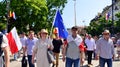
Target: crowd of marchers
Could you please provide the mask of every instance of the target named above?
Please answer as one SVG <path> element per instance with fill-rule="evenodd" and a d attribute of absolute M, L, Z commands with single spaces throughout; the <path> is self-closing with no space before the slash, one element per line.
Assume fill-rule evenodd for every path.
<path fill-rule="evenodd" d="M 66 39 L 64 39 L 59 37 L 59 34 L 57 30 L 53 31 L 53 34 L 55 35 L 48 35 L 48 31 L 45 29 L 41 29 L 36 35 L 35 32 L 32 30 L 31 29 L 27 35 L 25 34 L 27 33 L 23 32 L 20 35 L 20 40 L 22 44 L 22 49 L 23 53 L 22 57 L 24 58 L 22 62 L 23 62 L 26 60 L 25 58 L 26 56 L 27 60 L 29 67 L 35 67 L 35 62 L 37 67 L 50 67 L 50 64 L 52 64 L 52 67 L 59 67 L 59 59 L 60 51 L 62 54 L 62 59 L 64 63 L 65 61 L 65 67 L 70 67 L 74 66 L 75 67 L 79 67 L 84 64 L 85 59 L 86 59 L 89 67 L 93 66 L 92 61 L 94 59 L 99 60 L 99 65 L 100 67 L 104 67 L 106 62 L 108 67 L 112 67 L 113 61 L 115 57 L 120 57 L 120 39 L 117 39 L 114 37 L 109 36 L 112 34 L 108 31 L 110 30 L 103 30 L 105 31 L 101 32 L 102 36 L 92 36 L 91 34 L 87 34 L 86 32 L 85 36 L 80 36 L 78 33 L 78 28 L 75 26 L 74 25 L 71 29 L 71 35 L 70 33 Z M 1 45 L 1 47 L 3 51 L 4 55 L 1 56 L 0 57 L 0 67 L 9 67 L 10 61 L 8 43 L 6 42 L 8 42 L 4 34 L 3 39 Z M 14 54 L 14 59 L 17 60 L 17 58 L 19 55 L 20 51 L 19 50 L 18 54 Z M 48 51 L 50 52 L 51 50 L 51 57 L 48 52 Z M 24 67 L 24 63 L 22 63 Z M 3 57 L 4 56 L 4 59 Z M 26 65 L 27 67 L 27 64 Z"/>

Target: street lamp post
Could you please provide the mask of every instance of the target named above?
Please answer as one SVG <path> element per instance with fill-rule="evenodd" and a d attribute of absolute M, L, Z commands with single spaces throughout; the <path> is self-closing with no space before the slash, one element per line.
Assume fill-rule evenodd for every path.
<path fill-rule="evenodd" d="M 74 17 L 75 27 L 77 25 L 76 22 L 76 0 L 72 0 L 74 1 Z"/>
<path fill-rule="evenodd" d="M 85 20 L 81 21 L 83 22 L 85 28 Z"/>
<path fill-rule="evenodd" d="M 9 25 L 10 27 L 9 22 L 9 17 L 10 5 L 10 0 L 5 1 L 7 2 L 6 11 L 7 9 L 7 21 L 6 25 L 7 27 L 6 31 L 9 32 Z"/>
<path fill-rule="evenodd" d="M 114 33 L 114 5 L 115 1 L 113 0 L 112 1 L 112 25 L 111 26 L 112 30 L 111 28 L 112 31 L 111 32 L 113 37 Z"/>

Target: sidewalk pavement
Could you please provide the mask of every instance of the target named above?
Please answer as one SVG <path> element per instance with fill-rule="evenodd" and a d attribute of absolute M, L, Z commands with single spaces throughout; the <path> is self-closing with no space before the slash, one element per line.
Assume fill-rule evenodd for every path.
<path fill-rule="evenodd" d="M 13 61 L 13 59 L 10 64 L 10 67 L 21 67 L 21 59 L 20 57 L 17 61 Z M 120 67 L 120 60 L 115 60 L 117 61 L 113 61 L 113 67 Z M 92 62 L 93 66 L 90 67 L 97 67 L 99 65 L 99 61 L 97 60 L 92 60 Z M 64 63 L 60 57 L 59 66 L 60 67 L 65 67 L 65 61 Z M 83 65 L 83 66 L 80 67 L 87 67 L 87 62 L 86 59 Z M 107 64 L 104 66 L 107 67 Z M 28 67 L 29 67 L 29 66 L 28 65 Z"/>
<path fill-rule="evenodd" d="M 11 59 L 10 67 L 21 67 L 22 54 L 21 57 L 16 60 L 18 61 L 14 61 L 14 57 L 12 56 L 10 57 Z M 120 60 L 118 60 L 117 57 L 115 61 L 113 61 L 113 67 L 120 67 Z M 59 63 L 59 67 L 65 67 L 65 62 L 62 61 L 62 55 L 60 54 L 59 60 L 60 58 Z M 97 67 L 99 64 L 99 60 L 92 60 L 92 61 L 93 66 L 91 67 Z M 82 67 L 87 67 L 87 61 L 86 59 Z M 104 66 L 107 67 L 107 64 Z M 29 66 L 28 65 L 28 67 L 29 67 Z"/>
<path fill-rule="evenodd" d="M 99 64 L 99 60 L 92 60 L 92 62 L 93 66 L 90 67 L 98 67 Z M 113 67 L 120 67 L 120 61 L 116 60 L 117 61 L 113 61 Z M 65 63 L 61 60 L 60 59 L 59 66 L 60 67 L 65 67 Z M 83 66 L 80 67 L 89 67 L 87 66 L 87 62 L 86 59 L 83 65 Z M 107 67 L 107 64 L 105 64 L 105 67 Z"/>

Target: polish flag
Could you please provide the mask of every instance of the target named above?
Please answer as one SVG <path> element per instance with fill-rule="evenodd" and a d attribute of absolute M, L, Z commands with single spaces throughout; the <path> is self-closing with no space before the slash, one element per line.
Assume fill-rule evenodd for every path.
<path fill-rule="evenodd" d="M 11 53 L 13 54 L 17 52 L 22 48 L 22 44 L 21 44 L 19 36 L 18 36 L 16 28 L 15 27 L 6 35 L 8 39 L 8 43 L 10 48 Z"/>
<path fill-rule="evenodd" d="M 13 19 L 17 20 L 16 19 L 15 12 L 13 12 L 12 15 Z"/>

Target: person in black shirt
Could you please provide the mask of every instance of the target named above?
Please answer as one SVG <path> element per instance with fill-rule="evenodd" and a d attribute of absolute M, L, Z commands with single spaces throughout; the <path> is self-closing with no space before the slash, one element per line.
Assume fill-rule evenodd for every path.
<path fill-rule="evenodd" d="M 53 52 L 56 59 L 56 67 L 58 67 L 59 59 L 59 57 L 60 49 L 63 43 L 61 39 L 59 37 L 57 32 L 54 32 L 55 38 L 54 37 L 52 42 L 54 47 Z M 54 67 L 54 65 L 52 66 Z"/>

